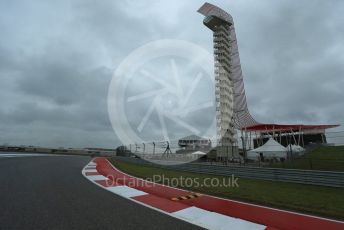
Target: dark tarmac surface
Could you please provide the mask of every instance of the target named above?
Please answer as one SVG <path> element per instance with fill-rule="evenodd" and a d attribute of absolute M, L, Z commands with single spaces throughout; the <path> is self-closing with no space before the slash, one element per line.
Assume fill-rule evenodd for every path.
<path fill-rule="evenodd" d="M 68 156 L 42 156 L 22 157 L 4 158 L 0 157 L 0 230 L 17 229 L 24 230 L 33 229 L 61 229 L 65 230 L 72 229 L 133 229 L 137 230 L 142 229 L 200 229 L 200 228 L 130 201 L 121 197 L 115 195 L 95 185 L 82 176 L 81 170 L 91 159 L 90 157 Z"/>

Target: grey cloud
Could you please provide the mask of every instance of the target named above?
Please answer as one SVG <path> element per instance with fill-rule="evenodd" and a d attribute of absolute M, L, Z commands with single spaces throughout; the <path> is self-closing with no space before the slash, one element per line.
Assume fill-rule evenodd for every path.
<path fill-rule="evenodd" d="M 138 5 L 132 1 L 81 1 L 48 3 L 36 0 L 27 5 L 14 1 L 10 3 L 0 3 L 0 28 L 3 33 L 0 39 L 0 132 L 3 142 L 57 146 L 95 146 L 114 147 L 120 143 L 110 125 L 107 108 L 107 92 L 113 72 L 122 60 L 134 49 L 150 41 L 167 38 L 188 40 L 199 45 L 212 52 L 212 41 L 211 32 L 202 25 L 203 17 L 196 12 L 202 1 L 153 2 L 147 1 Z M 344 111 L 343 92 L 344 31 L 342 26 L 344 5 L 341 1 L 270 1 L 257 2 L 253 1 L 214 1 L 234 16 L 248 102 L 251 111 L 261 122 L 292 123 L 343 123 L 342 115 Z M 148 140 L 159 135 L 161 127 L 156 114 L 142 135 Z M 130 120 L 133 129 L 147 109 L 147 104 L 142 103 L 138 105 Z M 208 112 L 198 112 L 192 121 L 194 125 L 200 127 L 212 119 Z M 146 78 L 133 83 L 134 88 L 127 91 L 128 95 L 153 86 Z M 174 138 L 184 135 L 173 122 L 167 121 Z M 198 92 L 194 97 L 202 99 L 211 95 Z M 149 66 L 151 71 L 162 69 L 160 65 Z"/>
<path fill-rule="evenodd" d="M 253 113 L 257 115 L 264 122 L 294 122 L 305 123 L 344 122 L 339 117 L 334 115 L 343 112 L 343 85 L 342 76 L 344 71 L 339 51 L 333 52 L 334 47 L 339 45 L 344 34 L 339 22 L 341 17 L 340 10 L 344 6 L 338 1 L 310 1 L 288 2 L 273 2 L 270 7 L 271 13 L 255 11 L 250 13 L 249 19 L 243 18 L 244 22 L 240 22 L 236 17 L 239 45 L 243 44 L 244 49 L 240 49 L 245 76 L 245 81 L 249 104 Z M 242 27 L 238 29 L 238 24 L 248 25 L 247 30 Z M 337 113 L 333 113 L 333 109 L 337 110 Z M 254 39 L 248 37 L 253 35 Z"/>

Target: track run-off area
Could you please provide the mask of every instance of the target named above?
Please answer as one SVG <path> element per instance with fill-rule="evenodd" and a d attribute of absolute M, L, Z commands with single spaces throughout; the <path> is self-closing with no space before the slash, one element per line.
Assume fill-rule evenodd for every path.
<path fill-rule="evenodd" d="M 195 194 L 189 191 L 171 187 L 140 179 L 124 173 L 116 168 L 105 158 L 100 157 L 93 160 L 84 168 L 83 173 L 91 182 L 115 194 L 126 198 L 129 200 L 181 219 L 208 229 L 286 229 L 294 230 L 309 229 L 343 229 L 344 222 L 288 211 L 226 199 L 216 197 L 204 194 Z"/>
<path fill-rule="evenodd" d="M 141 179 L 126 174 L 115 168 L 107 159 L 102 157 L 94 158 L 83 156 L 68 156 L 44 154 L 28 154 L 0 153 L 1 182 L 0 197 L 1 214 L 0 219 L 0 229 L 161 229 L 264 229 L 316 229 L 343 229 L 344 222 L 292 212 L 241 202 L 214 197 L 204 194 L 200 194 L 157 184 L 138 183 Z"/>

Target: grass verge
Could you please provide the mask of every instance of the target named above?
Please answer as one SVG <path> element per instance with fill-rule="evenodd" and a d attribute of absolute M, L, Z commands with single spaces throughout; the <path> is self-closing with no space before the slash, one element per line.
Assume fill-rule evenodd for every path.
<path fill-rule="evenodd" d="M 179 186 L 178 187 L 192 191 L 213 195 L 220 197 L 238 200 L 284 209 L 298 211 L 305 213 L 314 214 L 320 216 L 344 220 L 344 189 L 320 186 L 308 185 L 293 183 L 279 182 L 239 178 L 238 183 L 239 187 L 205 187 L 195 186 L 193 187 Z M 155 175 L 159 175 L 169 179 L 182 177 L 187 178 L 196 179 L 202 184 L 206 178 L 216 178 L 220 180 L 225 180 L 229 178 L 227 177 L 210 175 L 177 171 L 158 168 L 150 166 L 144 166 L 110 159 L 111 163 L 120 170 L 134 176 L 139 177 L 144 179 L 151 178 Z M 154 181 L 160 183 L 162 181 Z"/>
<path fill-rule="evenodd" d="M 318 148 L 311 152 L 307 153 L 303 156 L 297 157 L 290 161 L 282 163 L 274 163 L 268 166 L 269 167 L 283 168 L 302 169 L 316 170 L 335 171 L 344 171 L 344 146 L 323 146 Z"/>

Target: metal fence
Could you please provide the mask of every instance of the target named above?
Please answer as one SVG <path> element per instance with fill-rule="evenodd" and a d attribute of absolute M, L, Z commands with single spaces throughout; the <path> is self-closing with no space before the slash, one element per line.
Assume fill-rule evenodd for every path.
<path fill-rule="evenodd" d="M 129 152 L 135 154 L 141 154 L 139 155 L 149 154 L 159 156 L 165 155 L 165 156 L 177 153 L 184 154 L 191 153 L 197 150 L 203 151 L 206 153 L 217 147 L 216 146 L 219 141 L 218 139 L 211 139 L 199 138 L 195 136 L 195 139 L 186 140 L 182 139 L 177 140 L 159 141 L 155 141 L 140 143 L 136 143 L 120 146 L 120 150 Z M 232 145 L 236 148 L 238 148 L 239 144 L 237 141 Z"/>
<path fill-rule="evenodd" d="M 143 165 L 152 166 L 160 168 L 171 169 L 181 171 L 200 173 L 223 176 L 230 176 L 234 175 L 238 177 L 253 179 L 258 179 L 287 182 L 307 184 L 336 187 L 344 187 L 344 172 L 334 172 L 326 171 L 306 170 L 285 169 L 275 168 L 265 168 L 253 167 L 230 165 L 214 165 L 207 163 L 191 163 L 176 165 L 160 165 L 137 158 L 129 157 L 117 157 L 119 156 L 113 158 L 121 161 Z"/>

